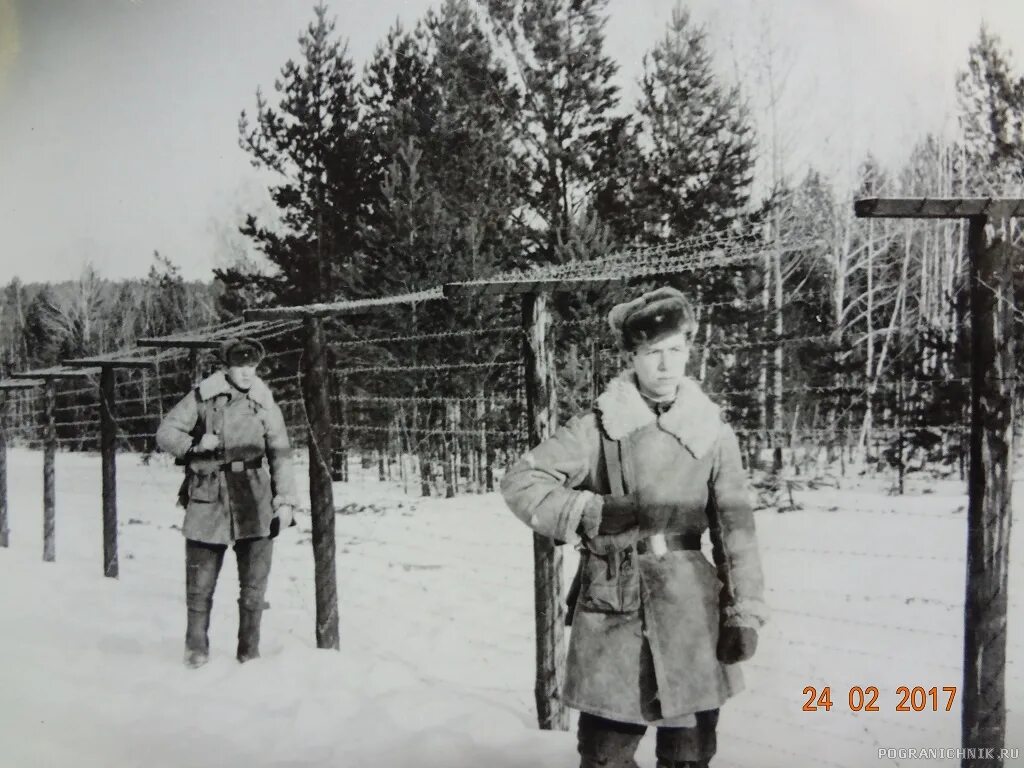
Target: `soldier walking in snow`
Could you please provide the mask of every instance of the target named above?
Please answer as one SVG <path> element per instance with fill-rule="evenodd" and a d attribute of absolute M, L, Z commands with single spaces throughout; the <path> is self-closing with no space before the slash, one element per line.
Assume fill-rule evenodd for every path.
<path fill-rule="evenodd" d="M 279 530 L 293 524 L 295 489 L 288 438 L 283 416 L 269 388 L 255 373 L 264 352 L 261 343 L 252 339 L 231 339 L 221 346 L 222 369 L 205 378 L 166 415 L 156 434 L 158 446 L 184 463 L 187 471 L 178 502 L 186 509 L 183 531 L 185 537 L 187 618 L 185 665 L 195 668 L 206 663 L 209 653 L 208 632 L 213 595 L 228 544 L 233 546 L 237 559 L 240 585 L 237 659 L 242 662 L 259 657 L 260 624 L 272 558 L 273 540 Z M 266 459 L 270 474 L 262 467 Z"/>
<path fill-rule="evenodd" d="M 743 687 L 738 662 L 751 658 L 766 614 L 762 575 L 746 477 L 735 432 L 721 419 L 720 410 L 684 372 L 697 322 L 692 306 L 682 293 L 666 286 L 614 307 L 608 319 L 631 363 L 599 396 L 592 412 L 575 417 L 511 467 L 500 485 L 510 509 L 536 532 L 560 541 L 580 543 L 579 595 L 570 609 L 572 630 L 562 702 L 579 711 L 578 744 L 582 768 L 605 766 L 635 768 L 634 754 L 648 726 L 656 726 L 658 768 L 705 768 L 716 751 L 716 730 L 720 706 Z M 709 528 L 714 566 L 700 552 L 700 539 Z"/>

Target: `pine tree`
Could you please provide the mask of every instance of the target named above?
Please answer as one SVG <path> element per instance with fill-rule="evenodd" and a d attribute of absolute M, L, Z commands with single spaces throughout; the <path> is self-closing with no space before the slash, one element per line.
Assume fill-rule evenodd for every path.
<path fill-rule="evenodd" d="M 359 286 L 366 295 L 380 296 L 407 293 L 491 274 L 518 252 L 515 217 L 521 207 L 520 173 L 513 147 L 512 119 L 517 113 L 516 96 L 471 4 L 466 0 L 448 0 L 409 30 L 396 24 L 375 51 L 363 74 L 360 105 L 362 127 L 368 138 L 370 166 L 369 204 L 362 221 Z M 491 325 L 494 309 L 471 301 L 448 304 L 433 302 L 360 317 L 360 336 L 419 335 Z M 480 339 L 472 337 L 444 337 L 404 345 L 358 346 L 346 349 L 346 367 L 372 365 L 400 356 L 403 363 L 420 366 L 466 358 L 481 361 Z M 422 396 L 454 395 L 479 391 L 480 373 L 448 371 L 397 373 L 388 378 L 388 392 Z M 421 403 L 402 416 L 401 422 L 433 428 L 444 427 L 446 411 Z M 345 382 L 345 393 L 358 393 L 366 383 L 355 375 Z M 363 418 L 359 409 L 352 409 L 349 422 Z"/>
<path fill-rule="evenodd" d="M 366 70 L 363 117 L 374 142 L 380 189 L 365 229 L 367 259 L 365 281 L 382 292 L 403 292 L 434 286 L 441 281 L 465 280 L 486 275 L 510 260 L 516 234 L 513 218 L 521 205 L 521 176 L 511 147 L 518 101 L 467 0 L 447 0 L 438 12 L 431 12 L 410 34 L 394 27 Z"/>
<path fill-rule="evenodd" d="M 999 38 L 982 26 L 978 40 L 970 49 L 966 70 L 958 75 L 957 88 L 960 105 L 960 124 L 964 146 L 960 156 L 963 195 L 1024 198 L 1024 75 L 1017 74 L 1012 67 L 1010 52 L 1002 48 Z M 1016 307 L 1024 306 L 1024 219 L 1016 217 L 992 222 L 1001 238 L 1011 250 L 1013 300 Z M 1013 337 L 1020 338 L 1024 333 L 1024 318 L 1019 311 L 1014 313 Z M 1018 355 L 1018 376 L 1024 374 L 1024 360 Z M 961 346 L 967 347 L 969 340 L 964 337 Z"/>
<path fill-rule="evenodd" d="M 2 314 L 0 314 L 0 347 L 2 354 L 0 361 L 0 374 L 5 375 L 24 367 L 28 357 L 24 335 L 26 311 L 31 299 L 25 285 L 15 276 L 4 288 L 2 294 Z"/>
<path fill-rule="evenodd" d="M 491 26 L 515 67 L 522 103 L 517 129 L 517 144 L 529 176 L 527 201 L 532 232 L 529 259 L 541 262 L 560 262 L 573 257 L 593 257 L 609 247 L 597 213 L 599 194 L 606 211 L 615 207 L 617 166 L 609 160 L 623 141 L 628 141 L 629 131 L 618 112 L 620 91 L 613 81 L 619 67 L 604 51 L 607 0 L 486 0 Z"/>
<path fill-rule="evenodd" d="M 1024 77 L 1017 75 L 1012 71 L 1008 52 L 1001 50 L 999 38 L 982 26 L 977 42 L 970 48 L 966 71 L 962 71 L 957 78 L 957 89 L 960 108 L 960 125 L 970 164 L 975 172 L 971 181 L 979 193 L 998 191 L 1008 182 L 1019 186 L 1024 179 Z"/>
<path fill-rule="evenodd" d="M 315 7 L 315 19 L 299 38 L 300 63 L 288 60 L 274 86 L 280 97 L 278 105 L 271 105 L 259 90 L 256 96 L 257 107 L 254 123 L 243 110 L 239 121 L 240 143 L 256 167 L 269 170 L 283 180 L 269 190 L 280 215 L 276 226 L 249 215 L 242 230 L 278 269 L 275 274 L 265 275 L 234 268 L 214 271 L 230 291 L 253 285 L 268 297 L 287 304 L 307 303 L 354 293 L 358 239 L 358 219 L 366 202 L 365 140 L 358 123 L 357 86 L 346 48 L 334 38 L 335 22 L 327 18 L 327 8 L 322 3 Z"/>
<path fill-rule="evenodd" d="M 693 23 L 684 7 L 676 5 L 663 36 L 644 57 L 640 97 L 636 106 L 639 159 L 632 201 L 632 215 L 642 242 L 660 244 L 731 229 L 738 233 L 754 229 L 747 218 L 754 163 L 754 131 L 738 87 L 727 85 L 715 71 L 704 28 Z M 760 276 L 749 267 L 716 268 L 671 280 L 702 307 L 699 360 L 694 362 L 698 375 L 705 376 L 708 386 L 736 391 L 754 390 L 757 364 L 746 364 L 750 355 L 730 352 L 740 344 L 765 335 L 764 318 L 751 315 Z M 733 418 L 741 418 L 755 406 L 734 397 Z"/>
<path fill-rule="evenodd" d="M 63 339 L 53 334 L 53 325 L 57 312 L 57 301 L 49 286 L 44 286 L 31 300 L 26 308 L 23 334 L 27 357 L 26 364 L 31 367 L 44 367 L 58 364 Z"/>
<path fill-rule="evenodd" d="M 658 239 L 678 239 L 710 229 L 721 230 L 743 213 L 749 199 L 754 163 L 754 130 L 737 86 L 723 86 L 714 71 L 704 28 L 694 25 L 682 6 L 675 7 L 664 38 L 645 57 L 641 81 L 642 95 L 637 107 L 641 120 L 643 143 L 645 148 L 639 212 L 649 234 Z"/>

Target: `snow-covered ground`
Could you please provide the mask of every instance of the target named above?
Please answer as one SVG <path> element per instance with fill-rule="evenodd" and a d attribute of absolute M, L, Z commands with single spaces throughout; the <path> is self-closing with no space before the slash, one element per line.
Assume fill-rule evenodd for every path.
<path fill-rule="evenodd" d="M 41 454 L 15 449 L 9 456 L 11 546 L 0 552 L 0 763 L 13 768 L 60 767 L 231 768 L 361 766 L 552 768 L 577 765 L 574 734 L 536 730 L 533 707 L 532 553 L 530 532 L 509 514 L 495 494 L 441 500 L 406 496 L 400 488 L 361 479 L 335 487 L 336 506 L 356 503 L 362 511 L 337 516 L 341 653 L 315 649 L 313 569 L 308 514 L 278 540 L 264 620 L 261 660 L 242 666 L 233 661 L 237 578 L 229 558 L 216 594 L 210 665 L 192 672 L 181 665 L 184 620 L 182 512 L 173 505 L 180 471 L 158 459 L 146 467 L 134 456 L 119 456 L 120 580 L 103 578 L 99 465 L 97 456 L 57 455 L 57 563 L 42 563 Z M 910 480 L 907 497 L 887 496 L 881 482 L 847 482 L 842 489 L 796 493 L 802 511 L 757 513 L 772 615 L 755 660 L 744 665 L 748 688 L 722 710 L 717 767 L 952 765 L 956 762 L 878 759 L 878 748 L 959 746 L 966 498 L 962 483 Z M 1010 588 L 1007 747 L 1024 747 L 1024 643 L 1021 632 L 1024 557 L 1014 557 Z M 952 710 L 935 712 L 896 712 L 898 686 L 959 687 Z M 850 712 L 847 693 L 851 686 L 878 687 L 878 712 Z M 831 687 L 832 711 L 803 712 L 806 686 Z M 654 766 L 652 733 L 639 752 L 640 765 Z"/>

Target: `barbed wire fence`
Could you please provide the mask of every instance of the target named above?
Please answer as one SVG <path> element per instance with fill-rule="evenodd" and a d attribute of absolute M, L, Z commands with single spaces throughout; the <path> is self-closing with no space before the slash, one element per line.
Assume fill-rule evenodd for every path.
<path fill-rule="evenodd" d="M 519 328 L 500 312 L 471 327 L 417 331 L 425 309 L 412 303 L 390 307 L 387 328 L 366 334 L 334 333 L 327 345 L 330 376 L 335 478 L 341 480 L 376 480 L 399 482 L 408 493 L 444 497 L 495 490 L 495 470 L 523 447 Z"/>
<path fill-rule="evenodd" d="M 915 451 L 919 456 L 938 441 L 945 446 L 945 459 L 964 473 L 963 417 L 946 423 L 917 413 L 899 413 L 891 406 L 899 389 L 909 403 L 921 389 L 957 388 L 964 398 L 970 381 L 963 377 L 874 381 L 826 373 L 815 381 L 787 377 L 781 387 L 740 379 L 734 373 L 766 368 L 765 353 L 779 349 L 791 360 L 849 350 L 849 341 L 832 333 L 801 333 L 776 338 L 764 331 L 785 307 L 761 306 L 756 298 L 701 301 L 701 277 L 757 265 L 769 253 L 795 257 L 826 244 L 815 240 L 766 244 L 757 233 L 713 233 L 659 246 L 505 275 L 490 285 L 533 284 L 557 292 L 560 284 L 584 291 L 589 280 L 600 296 L 622 296 L 614 287 L 673 275 L 696 295 L 703 325 L 691 357 L 691 373 L 722 404 L 743 442 L 752 468 L 761 467 L 765 448 L 781 448 L 793 470 L 807 472 L 809 462 L 838 465 L 840 474 L 852 460 L 867 459 L 869 468 L 903 471 Z M 351 464 L 365 476 L 375 464 L 378 476 L 398 476 L 424 493 L 455 492 L 493 488 L 493 456 L 490 482 L 480 482 L 480 446 L 496 443 L 506 455 L 524 447 L 522 380 L 510 389 L 510 376 L 500 377 L 502 392 L 489 384 L 488 373 L 504 372 L 521 377 L 519 318 L 507 318 L 490 328 L 329 338 L 332 428 L 338 448 L 331 461 L 334 479 L 348 478 Z M 600 311 L 584 319 L 557 319 L 556 355 L 560 411 L 567 414 L 585 409 L 599 387 L 623 365 Z M 189 383 L 183 368 L 197 363 L 180 349 L 160 357 L 156 369 L 122 373 L 117 388 L 119 433 L 133 450 L 153 451 L 152 431 L 169 404 Z M 300 381 L 294 376 L 303 345 L 297 320 L 235 321 L 191 332 L 210 340 L 257 331 L 270 343 L 264 378 L 275 390 L 296 445 L 306 445 Z M 96 386 L 67 381 L 58 385 L 57 432 L 62 450 L 96 450 L 99 403 Z M 41 393 L 12 394 L 8 414 L 10 439 L 38 447 L 40 438 Z M 505 358 L 460 360 L 460 345 L 443 342 L 484 342 Z M 779 423 L 767 423 L 762 413 L 775 407 L 768 399 L 782 399 Z M 427 461 L 419 461 L 419 450 L 406 451 L 411 467 L 397 461 L 403 446 L 422 449 Z M 437 388 L 450 378 L 460 381 L 458 393 Z M 407 316 L 414 303 L 386 305 Z M 880 417 L 864 421 L 867 410 Z M 761 329 L 751 340 L 749 328 Z M 424 468 L 431 478 L 417 477 Z"/>

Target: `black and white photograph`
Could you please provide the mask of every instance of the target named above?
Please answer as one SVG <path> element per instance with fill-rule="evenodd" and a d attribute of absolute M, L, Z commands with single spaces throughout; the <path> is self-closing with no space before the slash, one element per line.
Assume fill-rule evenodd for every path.
<path fill-rule="evenodd" d="M 1021 0 L 0 0 L 0 765 L 4 768 L 962 768 L 1024 767 L 1024 539 L 1012 525 L 1024 402 L 1024 10 Z"/>

